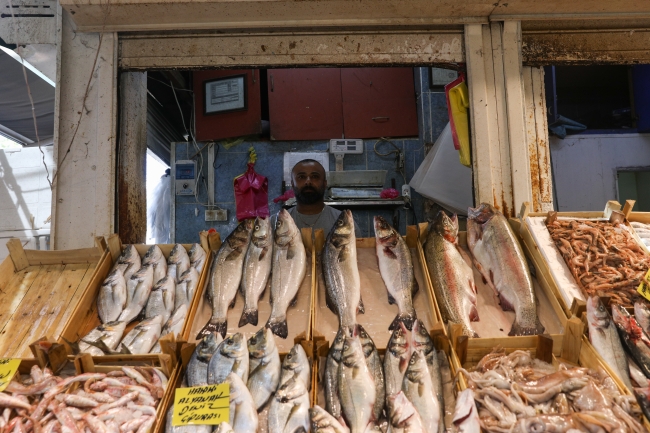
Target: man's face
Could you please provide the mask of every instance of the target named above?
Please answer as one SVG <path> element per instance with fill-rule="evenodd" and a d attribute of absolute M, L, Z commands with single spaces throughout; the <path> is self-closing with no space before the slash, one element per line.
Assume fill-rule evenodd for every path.
<path fill-rule="evenodd" d="M 327 187 L 326 175 L 324 169 L 318 164 L 309 162 L 305 163 L 300 163 L 295 166 L 292 172 L 292 187 L 298 202 L 302 204 L 313 204 L 323 200 L 325 191 Z"/>

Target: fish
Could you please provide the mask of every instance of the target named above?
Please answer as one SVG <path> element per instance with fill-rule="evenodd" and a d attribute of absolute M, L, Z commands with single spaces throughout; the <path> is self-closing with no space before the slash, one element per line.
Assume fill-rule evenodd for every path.
<path fill-rule="evenodd" d="M 156 283 L 161 279 L 166 276 L 167 272 L 167 263 L 165 258 L 161 250 L 157 245 L 154 245 L 149 248 L 142 261 L 142 265 L 150 265 L 153 267 L 154 275 L 154 283 Z"/>
<path fill-rule="evenodd" d="M 188 363 L 185 374 L 185 381 L 188 387 L 203 386 L 208 385 L 208 369 L 209 363 L 214 354 L 223 340 L 220 334 L 210 333 L 199 342 L 194 351 Z"/>
<path fill-rule="evenodd" d="M 288 337 L 287 310 L 290 305 L 295 305 L 298 292 L 306 273 L 307 264 L 306 251 L 302 241 L 302 236 L 293 219 L 286 209 L 281 209 L 278 213 L 274 235 L 274 239 L 271 280 L 271 302 L 272 306 L 271 313 L 266 325 L 276 335 L 284 339 Z"/>
<path fill-rule="evenodd" d="M 182 332 L 183 326 L 188 313 L 188 304 L 182 304 L 176 309 L 164 325 L 161 332 L 161 336 L 163 336 L 171 333 L 176 336 Z"/>
<path fill-rule="evenodd" d="M 456 214 L 450 219 L 444 211 L 440 211 L 429 226 L 425 248 L 425 257 L 431 277 L 436 298 L 439 304 L 442 317 L 444 321 L 462 325 L 463 334 L 472 337 L 479 337 L 473 328 L 471 322 L 480 320 L 476 304 L 477 300 L 476 295 L 477 291 L 471 266 L 466 263 L 458 248 L 458 222 Z"/>
<path fill-rule="evenodd" d="M 342 412 L 346 421 L 346 425 L 350 427 L 351 433 L 362 433 L 373 427 L 376 420 L 374 416 L 374 410 L 376 399 L 376 389 L 373 375 L 367 364 L 359 333 L 359 326 L 353 326 L 351 336 L 346 336 L 344 341 L 338 375 L 339 396 L 341 403 Z"/>
<path fill-rule="evenodd" d="M 261 328 L 248 340 L 249 366 L 249 373 L 247 382 L 247 386 L 251 394 L 257 411 L 266 403 L 278 386 L 280 378 L 281 363 L 277 347 L 271 330 L 267 328 Z"/>
<path fill-rule="evenodd" d="M 411 345 L 414 350 L 418 350 L 424 355 L 430 374 L 435 393 L 439 403 L 441 419 L 444 419 L 444 395 L 442 375 L 437 351 L 435 349 L 433 341 L 422 321 L 416 319 L 411 336 Z"/>
<path fill-rule="evenodd" d="M 243 267 L 241 285 L 241 292 L 244 298 L 245 302 L 244 308 L 239 323 L 239 327 L 249 324 L 257 326 L 258 322 L 258 302 L 266 288 L 271 271 L 273 260 L 273 247 L 274 241 L 270 218 L 262 218 L 258 217 L 255 220 L 251 238 L 251 242 L 245 256 Z"/>
<path fill-rule="evenodd" d="M 411 356 L 412 348 L 410 335 L 404 324 L 400 323 L 398 327 L 394 329 L 388 342 L 384 359 L 385 392 L 388 397 L 393 396 L 401 391 L 403 378 Z"/>
<path fill-rule="evenodd" d="M 355 228 L 353 217 L 351 211 L 346 209 L 342 211 L 327 237 L 322 257 L 324 279 L 326 287 L 326 304 L 339 318 L 339 327 L 348 327 L 356 324 L 356 314 L 365 312 L 361 298 L 360 287 L 360 278 L 357 263 Z"/>
<path fill-rule="evenodd" d="M 126 306 L 120 315 L 117 320 L 122 321 L 131 322 L 141 313 L 147 302 L 153 286 L 154 273 L 153 266 L 149 265 L 143 265 L 131 278 L 127 283 L 127 301 Z"/>
<path fill-rule="evenodd" d="M 603 304 L 598 296 L 588 297 L 587 304 L 587 317 L 590 341 L 598 353 L 629 389 L 632 389 L 627 358 L 615 326 Z"/>
<path fill-rule="evenodd" d="M 634 311 L 635 317 L 638 323 L 649 336 L 650 334 L 650 308 L 646 301 L 637 301 L 634 305 Z"/>
<path fill-rule="evenodd" d="M 229 373 L 234 372 L 246 383 L 248 379 L 249 371 L 249 356 L 246 338 L 240 333 L 236 333 L 223 340 L 212 357 L 208 367 L 208 374 L 207 378 L 210 385 L 224 383 Z"/>
<path fill-rule="evenodd" d="M 650 419 L 650 388 L 634 388 L 633 391 L 639 405 L 644 415 L 648 419 Z"/>
<path fill-rule="evenodd" d="M 306 385 L 309 391 L 311 387 L 311 372 L 309 360 L 303 347 L 299 344 L 295 344 L 283 360 L 281 366 L 280 380 L 279 385 L 285 384 L 288 380 L 297 375 Z"/>
<path fill-rule="evenodd" d="M 170 253 L 170 255 L 167 260 L 167 274 L 176 284 L 179 280 L 181 275 L 190 268 L 190 259 L 186 250 L 184 246 L 180 244 L 175 244 Z"/>
<path fill-rule="evenodd" d="M 207 254 L 200 244 L 194 243 L 189 251 L 189 255 L 190 263 L 191 267 L 195 268 L 198 273 L 201 274 L 207 258 Z"/>
<path fill-rule="evenodd" d="M 218 332 L 225 338 L 227 330 L 227 310 L 234 305 L 236 293 L 241 281 L 243 263 L 250 240 L 253 224 L 252 220 L 248 219 L 239 223 L 225 240 L 218 251 L 212 264 L 207 291 L 212 302 L 212 315 L 209 321 L 199 333 L 196 339 L 200 339 L 211 332 Z"/>
<path fill-rule="evenodd" d="M 127 294 L 126 281 L 120 268 L 116 268 L 111 271 L 100 288 L 97 300 L 97 313 L 102 323 L 112 322 L 118 319 L 127 304 Z"/>
<path fill-rule="evenodd" d="M 162 316 L 156 316 L 142 321 L 131 330 L 121 341 L 118 347 L 125 349 L 131 354 L 145 354 L 149 352 L 158 340 L 160 336 L 162 327 Z"/>
<path fill-rule="evenodd" d="M 413 405 L 404 394 L 401 390 L 397 393 L 386 398 L 387 402 L 389 417 L 388 419 L 389 423 L 388 433 L 422 433 L 426 432 L 422 419 Z M 480 429 L 475 432 L 479 433 Z"/>
<path fill-rule="evenodd" d="M 389 304 L 396 304 L 398 308 L 398 314 L 390 325 L 389 330 L 397 329 L 399 322 L 403 322 L 407 329 L 411 330 L 416 314 L 412 299 L 419 288 L 415 278 L 410 250 L 401 235 L 381 216 L 374 216 L 374 227 L 376 242 L 376 251 L 380 273 L 388 291 Z"/>
<path fill-rule="evenodd" d="M 123 321 L 114 321 L 101 324 L 92 330 L 78 341 L 78 353 L 88 353 L 92 354 L 98 353 L 98 356 L 104 355 L 102 351 L 96 347 L 88 343 L 89 342 L 93 343 L 101 340 L 109 349 L 114 350 L 118 345 L 123 336 L 127 323 Z"/>
<path fill-rule="evenodd" d="M 175 286 L 175 292 L 174 301 L 175 309 L 178 309 L 181 304 L 186 304 L 189 308 L 199 283 L 200 276 L 194 267 L 191 267 L 181 275 L 179 281 Z"/>
<path fill-rule="evenodd" d="M 431 377 L 424 354 L 420 351 L 416 350 L 412 354 L 403 381 L 402 391 L 407 398 L 413 405 L 422 419 L 424 427 L 424 431 L 428 433 L 438 433 L 442 421 L 441 417 L 440 404 L 436 396 Z"/>
<path fill-rule="evenodd" d="M 125 245 L 123 250 L 112 269 L 120 269 L 122 272 L 126 281 L 130 279 L 132 275 L 140 269 L 142 265 L 140 256 L 137 250 L 134 245 Z"/>
<path fill-rule="evenodd" d="M 534 335 L 544 333 L 544 328 L 537 315 L 537 303 L 534 292 L 530 272 L 522 249 L 506 218 L 490 204 L 483 203 L 477 208 L 468 208 L 467 242 L 477 268 L 481 273 L 489 285 L 499 297 L 501 308 L 505 311 L 514 311 L 516 317 L 508 335 Z"/>
<path fill-rule="evenodd" d="M 157 316 L 161 316 L 162 323 L 165 324 L 171 315 L 174 309 L 175 284 L 172 278 L 165 276 L 155 284 L 150 293 L 145 309 L 145 318 L 151 318 Z"/>
<path fill-rule="evenodd" d="M 259 422 L 253 399 L 243 380 L 236 373 L 232 372 L 226 376 L 225 383 L 229 383 L 230 389 L 230 406 L 229 423 L 232 427 L 235 433 L 248 433 L 257 431 Z"/>
<path fill-rule="evenodd" d="M 329 349 L 325 364 L 324 379 L 325 410 L 337 419 L 341 419 L 342 413 L 339 395 L 338 374 L 341 361 L 342 351 L 345 340 L 345 328 L 339 328 L 336 336 Z"/>
<path fill-rule="evenodd" d="M 349 429 L 341 425 L 340 422 L 324 409 L 317 405 L 316 405 L 309 409 L 312 431 L 314 433 L 349 433 Z"/>
<path fill-rule="evenodd" d="M 475 403 L 474 396 L 472 389 L 469 388 L 464 390 L 457 396 L 455 409 L 454 410 L 452 421 L 455 428 L 458 433 L 476 433 L 480 432 L 480 421 L 477 408 Z"/>
<path fill-rule="evenodd" d="M 362 325 L 357 324 L 358 333 L 362 346 L 367 365 L 373 377 L 373 383 L 375 384 L 376 396 L 373 412 L 373 417 L 376 421 L 382 416 L 385 400 L 385 381 L 382 362 L 373 340 L 365 330 Z"/>
<path fill-rule="evenodd" d="M 173 426 L 172 422 L 173 418 L 174 406 L 173 401 L 168 410 L 166 415 L 165 426 L 165 433 L 211 433 L 213 426 L 207 425 L 194 424 L 182 426 Z M 99 432 L 93 432 L 96 433 L 101 433 Z"/>
<path fill-rule="evenodd" d="M 309 414 L 310 402 L 305 383 L 299 377 L 295 376 L 279 388 L 276 393 L 270 404 L 268 416 L 268 433 L 300 432 L 306 432 L 310 431 L 310 418 Z"/>
<path fill-rule="evenodd" d="M 612 319 L 615 325 L 621 340 L 639 367 L 647 377 L 650 377 L 650 340 L 638 323 L 635 318 L 628 313 L 622 306 L 616 304 L 612 306 Z"/>

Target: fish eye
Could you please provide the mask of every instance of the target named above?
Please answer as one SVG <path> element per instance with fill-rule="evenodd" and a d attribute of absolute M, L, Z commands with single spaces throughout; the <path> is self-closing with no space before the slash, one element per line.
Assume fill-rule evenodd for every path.
<path fill-rule="evenodd" d="M 290 360 L 292 357 L 291 353 L 290 352 L 287 356 L 287 360 L 288 358 Z"/>
<path fill-rule="evenodd" d="M 349 345 L 348 344 L 344 344 L 343 348 L 344 350 L 348 350 L 349 349 Z"/>
<path fill-rule="evenodd" d="M 409 364 L 414 364 L 416 361 L 416 357 L 414 356 L 412 356 L 409 362 L 411 363 Z"/>
<path fill-rule="evenodd" d="M 255 227 L 255 230 L 259 230 L 260 228 L 259 224 L 258 226 L 257 224 Z"/>
<path fill-rule="evenodd" d="M 338 226 L 342 226 L 343 225 L 343 221 L 342 220 L 338 220 L 337 223 Z"/>

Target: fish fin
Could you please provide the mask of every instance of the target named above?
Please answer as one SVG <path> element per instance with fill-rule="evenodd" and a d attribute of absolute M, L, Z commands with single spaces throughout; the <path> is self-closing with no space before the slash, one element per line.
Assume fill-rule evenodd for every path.
<path fill-rule="evenodd" d="M 338 262 L 343 262 L 348 258 L 349 254 L 348 248 L 347 245 L 344 245 L 340 250 L 338 256 Z"/>
<path fill-rule="evenodd" d="M 329 289 L 326 288 L 325 292 L 326 302 L 327 307 L 335 314 L 338 314 L 336 306 L 336 304 L 333 300 L 330 295 Z"/>
<path fill-rule="evenodd" d="M 208 303 L 210 304 L 212 303 L 212 299 L 211 292 L 208 287 L 208 289 L 205 292 L 204 296 Z"/>
<path fill-rule="evenodd" d="M 230 309 L 234 308 L 236 301 L 236 296 L 235 296 L 230 303 L 228 308 Z"/>
<path fill-rule="evenodd" d="M 416 319 L 416 314 L 414 310 L 411 312 L 406 312 L 398 314 L 390 325 L 388 330 L 393 330 L 399 327 L 400 322 L 403 323 L 408 330 L 411 331 L 414 323 Z"/>
<path fill-rule="evenodd" d="M 131 352 L 126 345 L 122 344 L 120 347 L 120 349 L 119 353 L 122 354 L 126 354 L 130 355 L 132 354 Z"/>
<path fill-rule="evenodd" d="M 247 324 L 251 324 L 255 326 L 257 326 L 258 322 L 258 309 L 251 309 L 247 310 L 245 309 L 242 313 L 238 326 L 241 327 L 245 326 Z"/>
<path fill-rule="evenodd" d="M 352 368 L 352 379 L 356 379 L 357 376 L 359 372 L 359 367 L 356 366 Z"/>
<path fill-rule="evenodd" d="M 196 339 L 201 340 L 205 337 L 212 333 L 220 333 L 224 339 L 227 331 L 227 320 L 215 320 L 211 319 L 197 335 Z"/>
<path fill-rule="evenodd" d="M 296 303 L 297 304 L 298 295 L 297 293 L 291 301 L 290 300 L 290 305 L 291 307 L 295 307 Z"/>
<path fill-rule="evenodd" d="M 289 260 L 291 260 L 296 256 L 297 252 L 297 248 L 295 245 L 291 244 L 290 245 L 287 249 L 286 259 Z"/>
<path fill-rule="evenodd" d="M 264 257 L 265 257 L 268 252 L 269 248 L 267 247 L 263 247 L 258 257 L 258 261 L 262 261 Z"/>
<path fill-rule="evenodd" d="M 111 354 L 115 354 L 115 351 L 111 350 L 105 343 L 103 340 L 99 339 L 95 341 L 87 341 L 85 342 L 99 349 L 104 352 L 104 353 L 109 355 Z"/>
<path fill-rule="evenodd" d="M 522 327 L 516 319 L 515 320 L 508 335 L 511 336 L 522 336 L 543 334 L 544 328 L 539 319 L 536 319 L 536 325 L 533 327 Z"/>
<path fill-rule="evenodd" d="M 470 310 L 469 315 L 470 321 L 475 322 L 480 320 L 479 317 L 478 311 L 476 306 L 473 305 Z"/>
<path fill-rule="evenodd" d="M 514 307 L 511 302 L 510 302 L 501 294 L 497 295 L 499 296 L 500 305 L 503 311 L 515 311 Z"/>
<path fill-rule="evenodd" d="M 388 294 L 388 301 L 389 305 L 393 305 L 397 302 L 396 301 L 393 296 L 389 293 Z"/>
<path fill-rule="evenodd" d="M 73 342 L 66 339 L 65 337 L 61 336 L 62 340 L 69 346 L 71 350 L 73 355 L 76 355 L 80 353 L 80 350 L 79 345 L 77 342 Z"/>
<path fill-rule="evenodd" d="M 358 310 L 358 314 L 363 314 L 365 313 L 365 309 L 361 296 L 360 297 L 358 307 L 357 312 Z"/>
<path fill-rule="evenodd" d="M 492 285 L 494 285 L 494 275 L 492 269 L 490 269 L 489 272 L 489 280 Z"/>
<path fill-rule="evenodd" d="M 395 253 L 388 247 L 384 247 L 383 252 L 384 256 L 385 256 L 392 259 L 397 259 L 397 257 Z"/>
<path fill-rule="evenodd" d="M 242 249 L 238 247 L 236 248 L 235 248 L 226 256 L 225 261 L 232 261 L 237 259 L 242 253 Z"/>
<path fill-rule="evenodd" d="M 482 280 L 483 284 L 487 285 L 488 282 L 486 278 L 484 277 L 486 276 L 481 275 Z"/>
<path fill-rule="evenodd" d="M 288 328 L 286 318 L 279 320 L 273 320 L 271 317 L 265 326 L 270 329 L 276 335 L 284 339 L 286 339 L 288 335 Z"/>
<path fill-rule="evenodd" d="M 421 383 L 419 383 L 418 386 L 418 394 L 421 398 L 423 396 L 425 389 L 424 385 Z"/>

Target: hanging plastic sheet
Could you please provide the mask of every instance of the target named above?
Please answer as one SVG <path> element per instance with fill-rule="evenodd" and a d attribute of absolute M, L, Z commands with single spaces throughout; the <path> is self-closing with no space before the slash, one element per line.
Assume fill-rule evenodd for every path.
<path fill-rule="evenodd" d="M 256 159 L 256 155 L 254 150 L 251 146 L 247 171 L 234 179 L 234 189 L 236 205 L 236 214 L 238 221 L 250 218 L 261 217 L 265 218 L 269 217 L 270 213 L 268 205 L 268 178 L 255 172 L 254 167 Z"/>
<path fill-rule="evenodd" d="M 469 134 L 469 120 L 468 116 L 469 100 L 469 96 L 464 74 L 461 73 L 458 78 L 445 86 L 445 90 L 452 135 L 455 149 L 459 151 L 460 163 L 471 168 L 471 156 Z"/>

